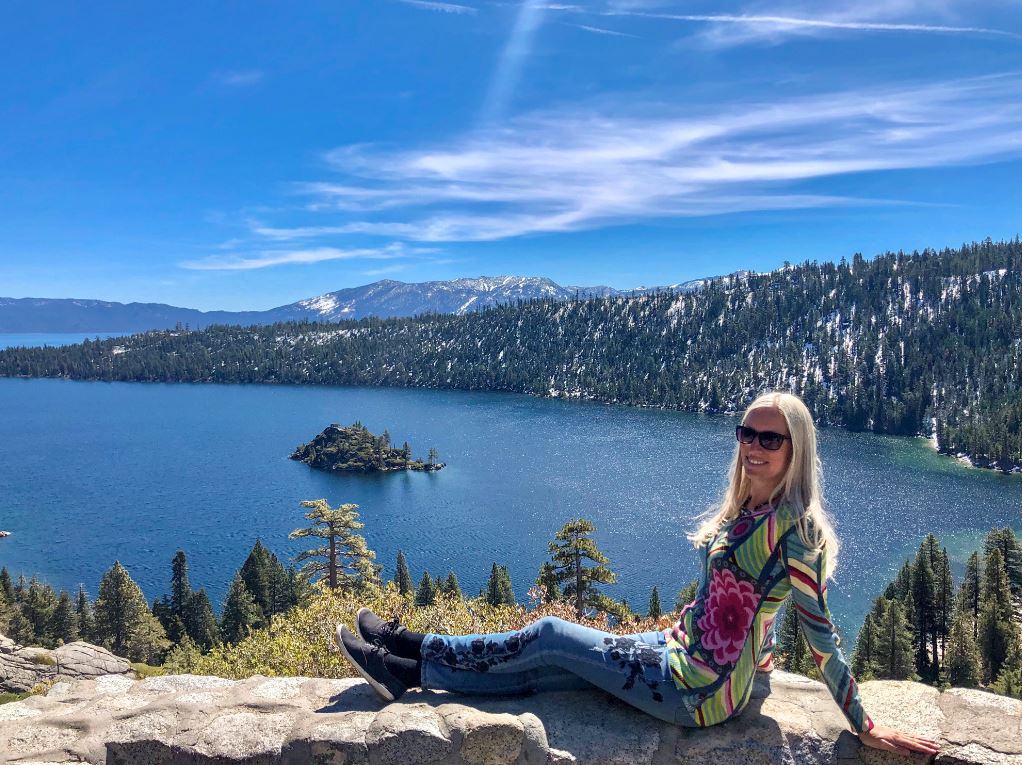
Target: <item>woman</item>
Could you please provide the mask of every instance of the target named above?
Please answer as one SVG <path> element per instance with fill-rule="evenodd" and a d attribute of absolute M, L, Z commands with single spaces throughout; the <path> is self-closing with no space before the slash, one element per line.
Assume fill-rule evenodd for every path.
<path fill-rule="evenodd" d="M 801 399 L 787 393 L 766 393 L 751 403 L 735 433 L 738 441 L 730 469 L 730 481 L 719 510 L 709 515 L 690 539 L 705 550 L 703 573 L 696 599 L 685 607 L 673 629 L 630 636 L 613 635 L 548 616 L 516 632 L 458 637 L 415 633 L 362 609 L 357 616 L 358 638 L 340 625 L 336 637 L 343 652 L 378 693 L 389 702 L 415 686 L 474 694 L 507 694 L 597 686 L 660 719 L 684 726 L 701 727 L 720 723 L 738 714 L 749 702 L 755 672 L 772 669 L 773 625 L 778 608 L 789 593 L 821 674 L 854 731 L 866 745 L 903 754 L 913 751 L 934 754 L 940 747 L 933 741 L 872 723 L 863 710 L 854 679 L 841 653 L 826 603 L 826 582 L 837 561 L 838 543 L 822 505 L 821 472 L 812 417 Z"/>

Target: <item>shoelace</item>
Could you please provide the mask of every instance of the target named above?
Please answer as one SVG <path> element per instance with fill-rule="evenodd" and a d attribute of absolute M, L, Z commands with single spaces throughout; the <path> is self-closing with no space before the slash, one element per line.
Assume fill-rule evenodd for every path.
<path fill-rule="evenodd" d="M 385 638 L 394 636 L 397 630 L 401 625 L 398 617 L 394 617 L 393 619 L 387 622 L 381 627 L 378 636 L 373 637 L 372 645 L 385 650 L 390 650 L 386 648 L 383 642 Z"/>

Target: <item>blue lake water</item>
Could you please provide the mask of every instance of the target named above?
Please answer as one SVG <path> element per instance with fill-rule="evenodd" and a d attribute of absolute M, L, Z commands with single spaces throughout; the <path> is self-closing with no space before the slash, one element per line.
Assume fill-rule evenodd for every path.
<path fill-rule="evenodd" d="M 0 542 L 0 562 L 14 574 L 35 574 L 61 588 L 74 589 L 82 582 L 94 597 L 100 574 L 120 559 L 151 600 L 167 591 L 170 560 L 179 547 L 187 551 L 193 586 L 205 586 L 217 604 L 257 536 L 285 560 L 303 548 L 286 534 L 303 524 L 301 500 L 324 497 L 332 504 L 359 503 L 367 540 L 391 577 L 397 550 L 404 550 L 416 580 L 425 566 L 436 576 L 455 570 L 466 593 L 480 590 L 494 561 L 508 564 L 519 599 L 534 580 L 550 539 L 565 521 L 582 515 L 596 521 L 598 542 L 620 579 L 606 591 L 644 610 L 654 584 L 666 602 L 697 573 L 697 556 L 684 538 L 695 517 L 719 496 L 733 445 L 734 419 L 492 393 L 394 389 L 140 384 L 0 379 L 0 527 L 14 533 Z M 928 531 L 936 531 L 954 558 L 957 572 L 991 526 L 1011 525 L 1022 533 L 1022 476 L 970 469 L 933 452 L 925 442 L 828 429 L 820 431 L 827 495 L 843 544 L 839 573 L 831 588 L 831 606 L 840 628 L 853 635 L 872 601 Z M 349 424 L 357 419 L 376 433 L 388 428 L 394 442 L 409 441 L 416 456 L 435 446 L 449 467 L 435 474 L 409 473 L 369 476 L 324 474 L 287 458 L 291 450 L 333 422 Z"/>

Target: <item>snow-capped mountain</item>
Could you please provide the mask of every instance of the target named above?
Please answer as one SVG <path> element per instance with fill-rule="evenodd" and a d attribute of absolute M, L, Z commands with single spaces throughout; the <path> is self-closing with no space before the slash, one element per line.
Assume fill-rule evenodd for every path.
<path fill-rule="evenodd" d="M 116 331 L 133 332 L 186 325 L 194 329 L 216 324 L 255 325 L 294 320 L 304 320 L 329 322 L 370 316 L 387 317 L 409 316 L 428 312 L 460 314 L 496 305 L 534 299 L 570 300 L 579 297 L 615 297 L 639 295 L 660 290 L 687 291 L 698 289 L 708 280 L 696 280 L 663 287 L 641 287 L 630 290 L 620 290 L 605 286 L 584 287 L 562 286 L 545 277 L 482 276 L 442 281 L 407 283 L 388 279 L 357 287 L 343 289 L 264 311 L 231 312 L 198 310 L 151 303 L 121 303 L 83 299 L 0 298 L 0 332 L 67 332 Z"/>

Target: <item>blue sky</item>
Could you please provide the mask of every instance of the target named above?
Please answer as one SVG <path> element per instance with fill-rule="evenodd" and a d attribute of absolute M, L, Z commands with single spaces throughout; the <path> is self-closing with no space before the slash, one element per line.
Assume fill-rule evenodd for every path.
<path fill-rule="evenodd" d="M 383 278 L 411 281 L 500 274 L 545 275 L 565 285 L 655 286 L 742 269 L 767 270 L 792 262 L 1012 237 L 1022 233 L 1022 2 L 757 0 L 732 4 L 646 0 L 517 1 L 340 0 L 328 3 L 3 3 L 0 20 L 0 295 L 151 301 L 201 308 L 260 309 Z"/>

